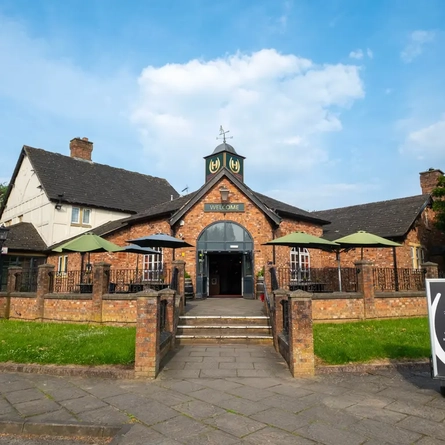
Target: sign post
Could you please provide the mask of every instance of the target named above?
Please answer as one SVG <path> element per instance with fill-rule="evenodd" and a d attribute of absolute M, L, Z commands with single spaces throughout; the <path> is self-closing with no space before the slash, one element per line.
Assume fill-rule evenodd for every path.
<path fill-rule="evenodd" d="M 440 390 L 442 395 L 445 396 L 445 279 L 426 279 L 426 287 L 431 344 L 432 356 L 432 377 L 441 380 L 441 386 Z"/>

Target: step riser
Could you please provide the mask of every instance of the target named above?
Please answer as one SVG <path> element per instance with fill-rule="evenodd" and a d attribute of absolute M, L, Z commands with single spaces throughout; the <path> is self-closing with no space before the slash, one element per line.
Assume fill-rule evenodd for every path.
<path fill-rule="evenodd" d="M 248 328 L 242 329 L 220 328 L 221 327 L 204 328 L 194 327 L 185 329 L 181 328 L 177 328 L 177 335 L 210 335 L 223 336 L 227 335 L 236 336 L 249 336 L 268 335 L 272 335 L 270 327 L 264 327 L 260 329 L 250 329 Z"/>
<path fill-rule="evenodd" d="M 243 326 L 248 325 L 253 325 L 264 326 L 269 324 L 269 318 L 263 318 L 243 317 L 239 318 L 225 317 L 218 317 L 188 318 L 183 316 L 179 318 L 179 325 L 198 326 L 203 325 L 207 326 L 214 325 L 239 325 Z"/>
<path fill-rule="evenodd" d="M 202 339 L 198 338 L 190 339 L 182 339 L 176 338 L 176 344 L 179 345 L 195 344 L 197 345 L 201 344 L 205 345 L 210 344 L 228 344 L 226 345 L 235 344 L 253 344 L 268 345 L 272 345 L 273 343 L 272 339 L 260 339 L 251 337 L 247 339 L 233 339 L 229 338 L 209 339 Z"/>

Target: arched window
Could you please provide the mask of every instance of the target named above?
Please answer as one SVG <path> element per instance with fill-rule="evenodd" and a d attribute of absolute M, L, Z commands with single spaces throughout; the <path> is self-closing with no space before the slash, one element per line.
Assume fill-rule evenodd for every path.
<path fill-rule="evenodd" d="M 151 249 L 161 252 L 160 256 L 151 254 L 149 255 L 144 255 L 143 266 L 143 281 L 161 281 L 162 276 L 163 272 L 163 252 L 161 247 L 155 247 Z"/>
<path fill-rule="evenodd" d="M 290 252 L 290 259 L 291 279 L 300 281 L 303 280 L 310 280 L 310 255 L 307 248 L 292 248 Z"/>

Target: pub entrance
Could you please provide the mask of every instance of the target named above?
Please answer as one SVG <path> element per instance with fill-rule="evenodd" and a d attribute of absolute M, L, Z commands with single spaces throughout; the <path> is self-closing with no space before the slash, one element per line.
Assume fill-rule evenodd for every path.
<path fill-rule="evenodd" d="M 209 297 L 242 297 L 242 255 L 238 253 L 211 253 L 209 256 Z"/>
<path fill-rule="evenodd" d="M 233 297 L 254 298 L 253 279 L 253 239 L 246 229 L 237 223 L 230 221 L 220 221 L 210 225 L 203 230 L 198 238 L 197 243 L 196 298 L 214 297 Z"/>

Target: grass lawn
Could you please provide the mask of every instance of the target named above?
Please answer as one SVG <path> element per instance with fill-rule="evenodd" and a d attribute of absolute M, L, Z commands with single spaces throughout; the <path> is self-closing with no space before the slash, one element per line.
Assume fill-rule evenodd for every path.
<path fill-rule="evenodd" d="M 114 327 L 72 324 L 46 323 L 0 320 L 0 362 L 12 361 L 18 363 L 31 363 L 64 365 L 68 364 L 89 365 L 127 365 L 134 362 L 135 344 L 135 328 Z"/>
<path fill-rule="evenodd" d="M 418 318 L 383 320 L 345 323 L 314 324 L 314 347 L 316 356 L 325 364 L 345 364 L 353 362 L 365 362 L 388 359 L 424 359 L 430 357 L 430 337 L 427 317 Z"/>
<path fill-rule="evenodd" d="M 12 361 L 18 363 L 97 365 L 130 365 L 134 362 L 135 340 L 135 328 L 98 326 L 88 325 L 28 322 L 0 320 L 0 362 Z M 389 359 L 421 359 L 430 357 L 430 341 L 427 317 L 419 318 L 328 324 L 314 324 L 314 347 L 318 362 L 329 364 L 342 364 Z"/>

